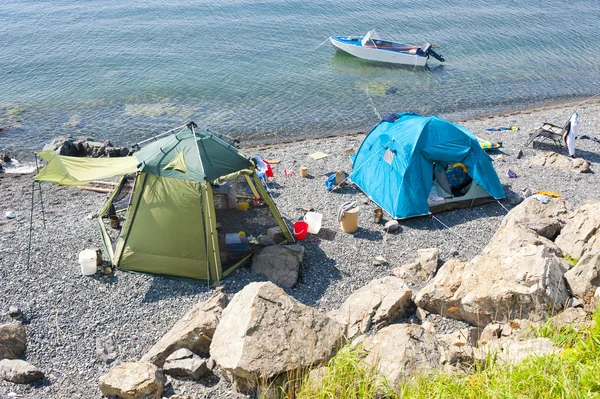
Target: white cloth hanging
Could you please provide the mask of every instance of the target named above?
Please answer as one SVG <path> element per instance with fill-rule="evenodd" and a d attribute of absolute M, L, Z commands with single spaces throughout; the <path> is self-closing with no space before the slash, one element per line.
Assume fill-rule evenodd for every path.
<path fill-rule="evenodd" d="M 578 130 L 579 128 L 578 113 L 574 112 L 570 119 L 570 128 L 566 139 L 567 149 L 568 147 L 569 156 L 574 157 L 575 153 L 575 137 L 577 137 L 579 133 Z"/>

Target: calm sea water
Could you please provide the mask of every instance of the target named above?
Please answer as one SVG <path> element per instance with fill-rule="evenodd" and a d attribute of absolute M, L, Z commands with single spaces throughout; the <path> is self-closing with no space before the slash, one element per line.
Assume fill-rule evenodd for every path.
<path fill-rule="evenodd" d="M 127 145 L 191 120 L 211 130 L 251 141 L 369 130 L 386 113 L 409 110 L 458 118 L 558 100 L 589 96 L 600 93 L 600 5 L 597 0 L 521 0 L 515 1 L 463 0 L 383 1 L 345 0 L 299 1 L 201 0 L 2 0 L 0 15 L 0 126 L 15 125 L 15 130 L 0 132 L 0 148 L 20 155 L 40 147 L 52 137 L 59 134 L 96 137 Z M 335 52 L 329 43 L 317 48 L 330 35 L 361 35 L 374 28 L 384 37 L 416 45 L 428 41 L 439 46 L 447 61 L 442 64 L 432 58 L 428 70 L 378 65 Z"/>

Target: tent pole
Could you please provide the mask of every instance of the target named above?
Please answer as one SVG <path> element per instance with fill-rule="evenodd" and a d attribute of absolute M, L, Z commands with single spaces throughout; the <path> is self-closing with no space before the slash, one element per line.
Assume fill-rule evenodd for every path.
<path fill-rule="evenodd" d="M 29 270 L 30 263 L 31 245 L 32 240 L 33 220 L 34 196 L 35 181 L 32 182 L 31 191 L 31 205 L 30 214 L 29 235 L 28 243 L 27 264 L 27 270 Z"/>
<path fill-rule="evenodd" d="M 44 229 L 46 229 L 45 216 L 43 200 L 42 189 L 41 182 L 38 182 L 38 188 L 40 195 L 40 201 L 42 213 L 42 218 Z M 39 173 L 39 167 L 37 157 L 37 153 L 36 155 L 34 151 L 34 157 L 36 164 L 36 173 Z"/>

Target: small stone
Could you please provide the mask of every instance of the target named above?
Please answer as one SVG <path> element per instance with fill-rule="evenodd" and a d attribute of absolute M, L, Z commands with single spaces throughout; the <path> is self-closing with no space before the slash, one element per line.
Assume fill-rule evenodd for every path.
<path fill-rule="evenodd" d="M 429 313 L 425 310 L 421 308 L 417 308 L 416 313 L 416 317 L 422 322 L 424 322 L 425 321 L 427 316 Z"/>
<path fill-rule="evenodd" d="M 305 204 L 300 208 L 305 212 L 310 212 L 314 211 L 314 209 L 311 204 Z"/>
<path fill-rule="evenodd" d="M 376 266 L 384 266 L 389 264 L 389 262 L 382 256 L 377 256 L 373 261 L 373 265 Z"/>
<path fill-rule="evenodd" d="M 575 297 L 573 297 L 569 299 L 568 303 L 568 307 L 573 308 L 583 308 L 584 306 L 583 302 L 577 298 Z"/>
<path fill-rule="evenodd" d="M 600 287 L 598 287 L 595 291 L 595 292 L 594 296 L 596 297 L 600 297 Z"/>
<path fill-rule="evenodd" d="M 387 233 L 391 233 L 397 231 L 399 228 L 400 227 L 398 221 L 394 220 L 390 220 L 385 224 L 384 229 Z"/>
<path fill-rule="evenodd" d="M 22 312 L 21 309 L 15 306 L 11 306 L 9 309 L 9 316 L 16 319 L 16 318 L 20 318 L 22 316 Z"/>
<path fill-rule="evenodd" d="M 348 147 L 350 148 L 346 148 L 342 151 L 342 155 L 347 156 L 351 155 L 355 153 L 355 151 L 353 147 Z"/>
<path fill-rule="evenodd" d="M 496 158 L 497 161 L 502 162 L 504 161 L 503 156 L 504 155 L 498 155 Z"/>
<path fill-rule="evenodd" d="M 11 211 L 7 211 L 5 215 L 7 219 L 14 219 L 16 216 L 15 212 Z"/>
<path fill-rule="evenodd" d="M 426 321 L 422 323 L 421 326 L 425 331 L 427 331 L 431 333 L 435 333 L 435 328 L 434 328 L 432 323 L 428 321 Z"/>
<path fill-rule="evenodd" d="M 104 269 L 104 274 L 107 275 L 112 274 L 113 271 L 111 267 L 107 267 L 105 268 Z"/>
<path fill-rule="evenodd" d="M 522 202 L 523 199 L 522 198 L 520 194 L 512 192 L 509 192 L 507 196 L 507 201 L 512 205 L 517 205 Z"/>
<path fill-rule="evenodd" d="M 453 247 L 451 249 L 450 247 L 449 253 L 450 251 L 450 256 L 454 257 L 459 255 L 459 252 L 457 248 Z"/>

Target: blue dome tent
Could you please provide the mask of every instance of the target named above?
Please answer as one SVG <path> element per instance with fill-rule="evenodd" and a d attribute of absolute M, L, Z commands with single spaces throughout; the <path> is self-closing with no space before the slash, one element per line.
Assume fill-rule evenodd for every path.
<path fill-rule="evenodd" d="M 446 210 L 477 205 L 505 197 L 504 191 L 489 156 L 481 148 L 475 136 L 467 129 L 435 116 L 424 117 L 413 113 L 400 113 L 389 115 L 370 131 L 353 157 L 353 171 L 350 178 L 360 189 L 393 218 L 402 219 L 419 216 Z"/>

